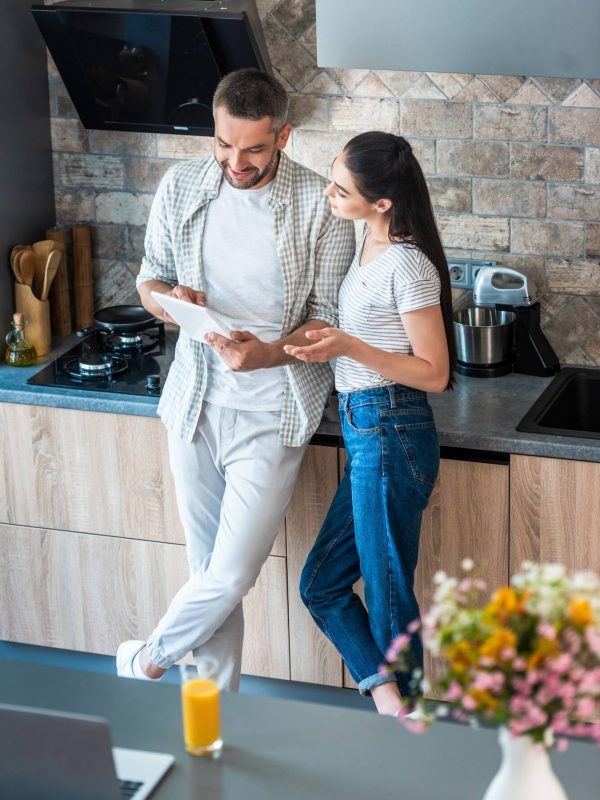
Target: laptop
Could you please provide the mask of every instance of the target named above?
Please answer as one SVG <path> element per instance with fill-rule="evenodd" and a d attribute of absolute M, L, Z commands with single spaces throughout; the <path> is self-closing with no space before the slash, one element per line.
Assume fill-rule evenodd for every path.
<path fill-rule="evenodd" d="M 15 800 L 140 800 L 147 799 L 174 761 L 173 755 L 111 747 L 109 723 L 102 718 L 16 706 L 0 704 L 0 797 Z"/>

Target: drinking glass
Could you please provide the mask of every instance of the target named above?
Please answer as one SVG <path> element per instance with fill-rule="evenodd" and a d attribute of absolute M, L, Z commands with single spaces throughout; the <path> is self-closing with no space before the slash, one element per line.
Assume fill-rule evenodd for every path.
<path fill-rule="evenodd" d="M 207 656 L 198 658 L 195 665 L 184 664 L 180 666 L 184 742 L 187 752 L 193 755 L 216 758 L 220 755 L 223 745 L 220 728 L 220 691 L 216 680 L 219 668 L 218 661 L 212 657 Z"/>

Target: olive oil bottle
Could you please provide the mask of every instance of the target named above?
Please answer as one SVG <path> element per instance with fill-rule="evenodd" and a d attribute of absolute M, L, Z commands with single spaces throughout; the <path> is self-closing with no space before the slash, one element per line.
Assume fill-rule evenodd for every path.
<path fill-rule="evenodd" d="M 22 313 L 14 313 L 11 325 L 13 329 L 7 334 L 6 339 L 7 347 L 5 353 L 5 362 L 11 366 L 23 367 L 32 365 L 37 362 L 37 354 L 35 348 L 25 337 L 25 327 L 27 323 Z"/>

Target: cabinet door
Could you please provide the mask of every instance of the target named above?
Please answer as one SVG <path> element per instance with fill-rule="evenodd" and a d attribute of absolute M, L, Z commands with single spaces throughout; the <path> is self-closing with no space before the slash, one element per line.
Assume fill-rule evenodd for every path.
<path fill-rule="evenodd" d="M 508 581 L 509 525 L 509 467 L 505 465 L 443 459 L 440 466 L 440 474 L 423 517 L 419 557 L 415 584 L 422 615 L 430 607 L 434 591 L 433 576 L 439 570 L 443 570 L 450 576 L 462 575 L 460 565 L 465 557 L 472 558 L 476 565 L 477 575 L 486 581 L 489 592 Z M 435 679 L 438 669 L 433 659 L 426 655 L 425 673 Z"/>
<path fill-rule="evenodd" d="M 600 463 L 595 463 L 525 456 L 511 456 L 511 573 L 517 571 L 523 561 L 563 563 L 569 569 L 590 569 L 600 572 Z"/>
<path fill-rule="evenodd" d="M 184 546 L 0 524 L 0 639 L 30 644 L 112 655 L 121 641 L 132 638 L 145 639 L 163 614 L 173 596 L 187 579 L 188 573 Z M 244 601 L 246 627 L 243 666 L 244 672 L 268 677 L 289 678 L 288 621 L 287 616 L 285 558 L 269 557 L 255 586 Z"/>
<path fill-rule="evenodd" d="M 246 674 L 281 679 L 290 679 L 290 664 L 286 562 L 284 558 L 271 556 L 267 560 L 255 585 L 244 600 L 245 635 L 242 657 L 242 672 Z"/>
<path fill-rule="evenodd" d="M 12 404 L 0 404 L 0 427 L 4 433 L 0 440 L 0 522 L 181 544 L 185 541 L 176 506 L 174 485 L 169 466 L 166 431 L 159 419 L 153 418 Z M 273 554 L 285 556 L 285 533 L 283 525 L 274 543 Z"/>
<path fill-rule="evenodd" d="M 169 542 L 184 543 L 184 537 L 177 513 L 173 483 L 169 469 L 165 430 L 158 419 L 125 415 L 88 412 L 37 406 L 0 404 L 0 424 L 4 433 L 0 445 L 3 467 L 0 509 L 0 522 Z"/>
<path fill-rule="evenodd" d="M 337 448 L 312 446 L 307 449 L 286 519 L 290 645 L 291 678 L 295 680 L 337 686 L 342 686 L 342 661 L 336 650 L 316 626 L 302 602 L 299 595 L 300 574 L 338 485 Z"/>
<path fill-rule="evenodd" d="M 145 639 L 165 611 L 170 600 L 187 578 L 187 565 L 184 546 L 8 525 L 0 525 L 0 584 L 2 588 L 2 603 L 0 609 L 0 638 L 18 642 L 105 654 L 114 654 L 119 643 L 127 639 Z"/>

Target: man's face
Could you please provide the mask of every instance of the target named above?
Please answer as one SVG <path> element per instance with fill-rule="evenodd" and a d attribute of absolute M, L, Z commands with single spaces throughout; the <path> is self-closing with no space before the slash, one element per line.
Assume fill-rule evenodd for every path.
<path fill-rule="evenodd" d="M 267 184 L 273 177 L 277 168 L 279 152 L 286 144 L 292 127 L 287 124 L 278 134 L 271 130 L 272 119 L 266 116 L 258 121 L 232 117 L 223 106 L 215 110 L 215 157 L 222 168 L 225 179 L 236 189 L 257 189 Z"/>

